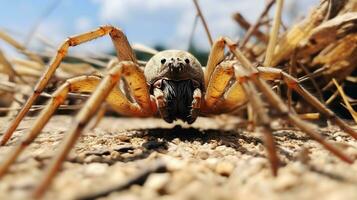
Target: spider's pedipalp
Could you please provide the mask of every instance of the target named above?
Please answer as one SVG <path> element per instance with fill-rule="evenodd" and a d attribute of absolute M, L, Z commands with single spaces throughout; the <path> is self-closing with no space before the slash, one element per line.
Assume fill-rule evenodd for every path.
<path fill-rule="evenodd" d="M 197 104 L 200 104 L 201 102 L 197 102 L 197 89 L 201 90 L 195 86 L 192 80 L 188 79 L 189 80 L 182 80 L 178 81 L 172 80 L 166 80 L 161 80 L 160 88 L 156 87 L 154 89 L 154 96 L 157 100 L 157 104 L 161 116 L 166 122 L 171 123 L 176 120 L 179 119 L 190 124 L 196 120 L 197 116 Z M 194 113 L 194 115 L 191 114 Z"/>

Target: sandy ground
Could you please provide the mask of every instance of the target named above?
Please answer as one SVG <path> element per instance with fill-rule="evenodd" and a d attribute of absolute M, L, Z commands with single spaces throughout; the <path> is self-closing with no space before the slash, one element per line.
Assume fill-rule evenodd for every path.
<path fill-rule="evenodd" d="M 73 150 L 44 198 L 49 199 L 193 199 L 342 199 L 357 199 L 357 162 L 351 165 L 344 163 L 300 132 L 289 129 L 274 131 L 279 148 L 279 153 L 282 163 L 278 177 L 273 177 L 265 153 L 260 135 L 236 128 L 237 120 L 232 117 L 222 117 L 218 119 L 200 118 L 192 127 L 167 124 L 159 119 L 131 119 L 106 117 L 94 131 L 86 131 Z M 36 140 L 21 156 L 8 173 L 0 182 L 0 199 L 26 199 L 36 184 L 70 124 L 71 118 L 67 116 L 55 116 Z M 357 159 L 357 141 L 347 136 L 334 127 L 320 129 L 325 137 L 353 158 Z M 0 161 L 20 137 L 33 123 L 33 118 L 27 118 L 8 145 L 0 148 Z M 2 134 L 8 122 L 5 118 L 0 118 L 0 129 Z"/>

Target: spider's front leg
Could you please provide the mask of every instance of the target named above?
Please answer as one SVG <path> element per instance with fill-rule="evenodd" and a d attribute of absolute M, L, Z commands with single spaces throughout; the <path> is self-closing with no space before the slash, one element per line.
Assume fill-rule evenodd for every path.
<path fill-rule="evenodd" d="M 44 73 L 35 87 L 33 93 L 22 107 L 22 108 L 15 118 L 12 121 L 7 129 L 1 138 L 0 145 L 5 145 L 12 135 L 18 126 L 21 121 L 30 109 L 34 102 L 45 88 L 58 67 L 63 59 L 67 54 L 69 47 L 72 47 L 109 34 L 114 44 L 115 48 L 117 52 L 118 59 L 121 61 L 132 61 L 136 63 L 136 59 L 126 37 L 122 31 L 112 26 L 103 26 L 93 31 L 92 31 L 72 37 L 68 38 L 59 48 L 56 56 L 52 60 L 49 66 Z"/>
<path fill-rule="evenodd" d="M 272 129 L 262 100 L 258 95 L 258 90 L 264 94 L 271 106 L 275 107 L 282 115 L 287 116 L 291 123 L 305 132 L 331 152 L 344 161 L 349 163 L 353 162 L 350 158 L 325 140 L 316 130 L 313 125 L 300 119 L 295 113 L 289 112 L 289 110 L 282 100 L 276 95 L 265 81 L 260 78 L 273 79 L 279 78 L 285 80 L 289 87 L 295 90 L 299 93 L 321 112 L 329 117 L 344 130 L 356 139 L 356 132 L 340 119 L 336 117 L 334 113 L 328 109 L 314 97 L 298 84 L 296 80 L 283 72 L 272 68 L 264 68 L 259 71 L 250 63 L 236 47 L 234 43 L 227 38 L 220 38 L 213 47 L 210 57 L 206 72 L 207 82 L 207 91 L 204 98 L 205 102 L 205 107 L 204 112 L 211 113 L 218 113 L 226 111 L 224 105 L 228 103 L 228 108 L 234 108 L 233 99 L 236 105 L 243 104 L 248 98 L 258 114 L 260 124 L 266 137 L 265 145 L 268 151 L 269 159 L 271 163 L 274 175 L 278 165 L 278 160 L 276 155 L 275 144 L 272 134 Z M 233 61 L 223 61 L 223 53 L 226 44 L 230 50 L 238 59 L 240 63 Z M 228 83 L 232 82 L 233 78 L 234 83 L 230 85 Z"/>
<path fill-rule="evenodd" d="M 222 113 L 233 110 L 235 108 L 244 103 L 249 99 L 259 115 L 259 128 L 265 139 L 264 143 L 267 150 L 269 160 L 271 164 L 272 174 L 277 175 L 279 163 L 279 159 L 276 152 L 276 147 L 269 118 L 267 113 L 260 98 L 256 97 L 257 91 L 255 87 L 252 83 L 235 81 L 236 77 L 235 74 L 237 73 L 243 76 L 246 72 L 242 70 L 235 72 L 235 68 L 234 66 L 238 64 L 237 61 L 222 61 L 222 58 L 225 46 L 225 42 L 223 38 L 221 38 L 214 44 L 210 55 L 206 71 L 207 85 L 206 93 L 204 99 L 204 103 L 203 112 L 207 114 L 215 114 Z M 234 83 L 228 84 L 233 81 Z"/>
<path fill-rule="evenodd" d="M 248 74 L 244 79 L 237 77 L 237 81 L 241 80 L 246 81 L 252 82 L 266 98 L 268 103 L 279 111 L 281 115 L 286 117 L 292 124 L 299 128 L 311 137 L 322 145 L 328 150 L 342 160 L 348 163 L 352 163 L 354 161 L 338 149 L 328 142 L 317 132 L 316 127 L 312 125 L 312 124 L 301 119 L 295 113 L 290 111 L 289 109 L 283 101 L 259 75 L 259 71 L 253 67 L 252 63 L 247 59 L 239 49 L 237 49 L 236 44 L 228 38 L 224 38 L 225 41 L 230 50 L 240 62 Z M 344 127 L 337 123 L 343 130 L 353 131 L 351 132 L 346 132 L 352 135 L 356 134 L 354 130 L 350 128 L 346 130 Z M 273 76 L 277 76 L 277 73 L 266 73 L 265 77 Z M 309 100 L 306 93 L 300 93 L 304 94 L 303 97 Z M 315 101 L 313 101 L 313 105 L 319 109 Z M 326 114 L 326 111 L 322 110 L 320 111 Z M 288 83 L 292 84 L 291 79 Z M 296 81 L 293 85 L 297 86 Z M 296 86 L 291 88 L 296 89 Z M 328 110 L 325 106 L 324 108 Z"/>
<path fill-rule="evenodd" d="M 87 101 L 84 106 L 76 116 L 72 125 L 69 129 L 63 142 L 60 147 L 58 152 L 52 161 L 35 191 L 34 196 L 36 197 L 40 197 L 46 189 L 57 172 L 78 138 L 92 117 L 98 110 L 104 101 L 107 99 L 108 103 L 115 107 L 119 111 L 126 110 L 130 104 L 119 104 L 120 99 L 110 94 L 113 89 L 123 76 L 131 86 L 131 90 L 135 99 L 139 106 L 130 113 L 128 113 L 134 116 L 148 116 L 153 114 L 152 105 L 150 98 L 149 91 L 147 87 L 144 75 L 137 65 L 136 63 L 123 61 L 114 66 L 98 85 L 94 92 Z"/>
<path fill-rule="evenodd" d="M 39 115 L 28 133 L 14 149 L 12 149 L 2 162 L 0 166 L 0 178 L 5 174 L 8 169 L 16 160 L 22 151 L 37 137 L 59 106 L 63 103 L 70 92 L 77 93 L 81 92 L 92 93 L 100 83 L 101 78 L 96 76 L 82 76 L 74 78 L 68 80 L 52 94 L 51 99 L 44 109 Z M 131 75 L 126 75 L 125 77 L 130 86 L 129 88 L 132 92 L 134 98 L 137 103 L 134 103 L 128 100 L 126 96 L 117 88 L 112 90 L 106 100 L 107 103 L 116 111 L 123 115 L 132 116 L 150 116 L 155 108 L 151 108 L 151 104 L 147 90 L 145 78 L 141 70 L 137 67 L 131 67 L 124 72 Z M 108 66 L 113 66 L 118 65 L 113 62 Z"/>
<path fill-rule="evenodd" d="M 343 130 L 354 138 L 357 139 L 357 132 L 351 128 L 348 124 L 344 122 L 341 118 L 337 117 L 335 113 L 329 109 L 323 104 L 314 96 L 299 84 L 298 80 L 286 73 L 280 69 L 273 68 L 267 67 L 258 67 L 257 69 L 259 73 L 259 76 L 266 80 L 275 80 L 279 79 L 284 81 L 288 87 L 292 89 L 302 96 L 303 98 L 320 112 L 325 115 L 328 119 L 338 126 Z"/>
<path fill-rule="evenodd" d="M 235 81 L 234 73 L 235 74 L 233 65 L 237 63 L 237 61 L 224 61 L 224 54 L 225 42 L 224 38 L 219 38 L 213 45 L 211 50 L 205 71 L 205 78 L 206 92 L 204 98 L 203 108 L 200 110 L 204 114 L 216 114 L 225 113 L 233 110 L 242 104 L 246 103 L 247 99 L 243 89 L 242 85 Z"/>

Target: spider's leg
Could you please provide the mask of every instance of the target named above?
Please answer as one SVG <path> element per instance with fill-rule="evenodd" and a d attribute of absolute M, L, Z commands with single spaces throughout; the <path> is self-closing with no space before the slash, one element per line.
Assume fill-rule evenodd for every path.
<path fill-rule="evenodd" d="M 49 185 L 51 181 L 59 169 L 62 163 L 74 145 L 76 141 L 92 117 L 98 110 L 104 101 L 108 98 L 110 93 L 117 84 L 122 76 L 128 80 L 132 76 L 134 71 L 140 70 L 136 64 L 132 62 L 121 62 L 114 67 L 112 67 L 108 74 L 103 79 L 93 93 L 79 112 L 74 119 L 72 125 L 68 131 L 63 142 L 60 147 L 58 152 L 48 167 L 39 185 L 36 189 L 34 195 L 36 197 L 40 197 Z M 144 97 L 150 101 L 150 97 L 147 88 L 131 88 L 138 91 L 145 90 L 148 97 Z M 139 99 L 139 93 L 133 95 L 137 97 Z M 133 81 L 140 81 L 137 79 L 133 78 Z M 139 106 L 140 104 L 144 105 L 144 103 L 140 101 Z M 141 75 L 144 77 L 143 73 L 141 71 Z M 144 111 L 147 113 L 151 111 Z M 138 77 L 136 75 L 132 77 Z"/>
<path fill-rule="evenodd" d="M 258 94 L 258 91 L 253 83 L 244 78 L 245 75 L 248 74 L 244 68 L 235 66 L 237 84 L 240 84 L 243 90 L 242 92 L 247 96 L 246 98 L 250 101 L 252 106 L 257 113 L 258 119 L 258 126 L 263 134 L 264 138 L 264 144 L 267 150 L 268 156 L 272 169 L 273 175 L 277 175 L 279 164 L 279 159 L 277 155 L 276 144 L 275 140 L 272 133 L 272 129 L 269 117 L 267 111 L 264 106 L 264 104 L 262 100 Z"/>
<path fill-rule="evenodd" d="M 76 88 L 76 85 L 83 85 L 88 83 L 89 77 L 85 76 L 80 76 L 82 77 L 78 77 L 71 79 L 67 80 L 64 84 L 53 93 L 51 98 L 49 102 L 45 108 L 41 111 L 40 115 L 39 115 L 28 133 L 22 140 L 7 156 L 2 162 L 0 166 L 0 177 L 2 177 L 10 166 L 16 159 L 20 154 L 37 136 L 49 120 L 52 115 L 56 110 L 63 102 L 66 98 L 69 92 L 74 92 L 73 88 Z M 87 90 L 82 90 L 83 92 Z"/>
<path fill-rule="evenodd" d="M 244 91 L 241 84 L 235 81 L 234 74 L 234 65 L 239 64 L 235 61 L 224 61 L 218 65 L 215 69 L 211 76 L 210 80 L 207 87 L 202 110 L 203 113 L 223 113 L 228 112 L 232 110 L 245 103 L 246 99 Z M 233 83 L 229 84 L 231 80 Z"/>
<path fill-rule="evenodd" d="M 103 103 L 102 105 L 95 116 L 94 115 L 92 122 L 88 126 L 88 130 L 92 130 L 97 127 L 97 126 L 103 118 L 104 117 L 107 110 L 107 104 Z"/>
<path fill-rule="evenodd" d="M 223 61 L 215 67 L 210 76 L 204 100 L 202 111 L 204 113 L 210 114 L 224 112 L 225 109 L 230 108 L 234 108 L 243 103 L 248 99 L 250 100 L 253 106 L 259 115 L 259 127 L 264 135 L 265 140 L 264 143 L 267 150 L 269 160 L 271 164 L 273 174 L 277 176 L 277 172 L 279 164 L 279 159 L 277 155 L 276 147 L 274 138 L 272 134 L 272 130 L 269 119 L 261 99 L 256 94 L 258 93 L 255 87 L 252 83 L 244 81 L 244 75 L 248 73 L 242 67 L 238 68 L 234 66 L 238 63 L 235 61 Z M 224 52 L 224 44 L 223 47 L 212 52 L 220 54 L 220 52 Z M 229 83 L 232 79 L 236 80 L 233 85 L 226 90 Z M 230 103 L 232 104 L 226 107 L 226 103 Z M 233 77 L 235 73 L 237 77 Z"/>
<path fill-rule="evenodd" d="M 354 138 L 357 139 L 357 132 L 354 130 L 347 124 L 341 119 L 337 117 L 335 113 L 329 109 L 323 104 L 315 97 L 299 84 L 298 80 L 297 80 L 293 77 L 279 69 L 272 68 L 266 67 L 259 67 L 258 70 L 262 78 L 270 80 L 273 79 L 280 79 L 284 81 L 287 85 L 288 87 L 292 89 L 298 93 L 308 102 L 313 106 L 320 112 L 322 113 L 329 118 L 332 122 L 336 124 L 343 130 Z"/>
<path fill-rule="evenodd" d="M 143 72 L 138 65 L 131 63 L 130 67 L 123 67 L 122 72 L 120 72 L 120 76 L 124 78 L 135 101 L 135 103 L 129 103 L 137 108 L 135 111 L 133 110 L 128 111 L 127 108 L 128 102 L 130 102 L 125 95 L 126 94 L 120 93 L 121 97 L 120 98 L 110 95 L 107 100 L 107 101 L 112 108 L 119 113 L 123 115 L 134 116 L 140 117 L 141 116 L 151 116 L 155 110 L 156 106 L 152 103 L 149 92 L 148 86 Z M 124 65 L 115 61 L 109 64 L 110 72 L 113 68 L 117 68 L 118 65 Z M 121 90 L 114 90 L 119 92 Z"/>
<path fill-rule="evenodd" d="M 52 60 L 49 66 L 44 73 L 35 87 L 32 95 L 31 95 L 15 118 L 12 121 L 7 129 L 1 138 L 0 145 L 5 145 L 12 135 L 18 126 L 21 121 L 32 106 L 34 102 L 45 88 L 58 67 L 63 59 L 67 54 L 69 47 L 72 47 L 109 34 L 113 41 L 115 47 L 117 51 L 118 57 L 120 61 L 124 60 L 136 62 L 136 60 L 132 50 L 126 37 L 122 31 L 114 27 L 110 26 L 102 26 L 96 30 L 75 36 L 69 38 L 60 46 L 56 55 Z"/>
<path fill-rule="evenodd" d="M 64 102 L 69 92 L 93 92 L 96 88 L 100 82 L 100 78 L 96 76 L 82 76 L 74 78 L 68 80 L 59 88 L 52 94 L 52 98 L 44 109 L 37 118 L 32 127 L 26 136 L 22 140 L 8 155 L 2 162 L 0 166 L 0 177 L 2 177 L 6 172 L 11 165 L 17 158 L 24 149 L 38 136 L 40 132 L 60 105 Z M 141 116 L 146 112 L 142 112 L 142 109 L 136 104 L 130 102 L 120 90 L 114 88 L 106 99 L 106 102 L 117 110 L 127 115 L 136 116 Z M 100 120 L 101 116 L 101 111 L 103 115 L 105 111 L 102 106 L 100 113 L 97 113 L 96 124 Z M 143 104 L 149 104 L 148 102 Z"/>
<path fill-rule="evenodd" d="M 215 41 L 211 49 L 208 59 L 206 68 L 204 70 L 205 86 L 207 87 L 209 82 L 211 78 L 211 76 L 218 64 L 222 62 L 224 58 L 224 54 L 225 42 L 223 38 L 219 38 L 219 39 Z"/>
<path fill-rule="evenodd" d="M 240 50 L 236 48 L 236 44 L 229 39 L 225 38 L 226 43 L 231 51 L 235 56 L 241 63 L 250 74 L 247 78 L 253 82 L 257 87 L 265 96 L 269 104 L 276 108 L 282 115 L 287 117 L 292 124 L 299 128 L 322 145 L 329 151 L 334 154 L 342 160 L 349 163 L 353 163 L 353 160 L 346 155 L 338 149 L 326 141 L 316 130 L 315 126 L 312 124 L 302 120 L 294 113 L 290 112 L 289 109 L 280 98 L 270 87 L 267 83 L 258 76 L 259 71 L 253 67 L 252 63 L 246 58 Z"/>
<path fill-rule="evenodd" d="M 218 102 L 217 107 L 218 108 L 224 112 L 228 112 L 233 110 L 240 106 L 244 105 L 247 101 L 247 99 L 245 95 L 244 89 L 240 83 L 241 82 L 237 81 L 233 83 L 231 87 L 229 87 L 227 91 L 224 93 L 222 101 Z"/>
<path fill-rule="evenodd" d="M 234 84 L 227 90 L 230 92 L 224 92 L 227 86 L 229 81 L 233 78 L 234 70 L 231 61 L 224 61 L 225 38 L 221 37 L 215 41 L 210 52 L 208 59 L 207 65 L 204 69 L 205 84 L 206 88 L 206 92 L 201 110 L 202 114 L 209 113 L 221 113 L 225 111 L 229 110 L 230 107 L 237 106 L 237 101 L 241 102 L 245 100 L 240 98 L 242 89 L 240 85 Z M 225 106 L 229 103 L 223 103 L 219 100 L 224 93 L 224 99 L 226 99 L 233 104 L 230 106 Z"/>
<path fill-rule="evenodd" d="M 219 100 L 225 91 L 226 88 L 230 80 L 232 79 L 234 72 L 233 64 L 230 62 L 222 62 L 221 64 L 217 65 L 217 66 L 212 73 L 206 89 L 206 93 L 204 98 L 205 106 L 208 109 L 212 109 Z"/>

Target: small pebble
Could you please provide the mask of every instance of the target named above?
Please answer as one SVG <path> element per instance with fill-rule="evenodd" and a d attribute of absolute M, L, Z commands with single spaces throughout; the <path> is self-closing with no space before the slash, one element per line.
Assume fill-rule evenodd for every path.
<path fill-rule="evenodd" d="M 134 147 L 132 145 L 128 144 L 123 144 L 125 145 L 119 145 L 113 148 L 114 151 L 120 152 L 124 153 L 130 151 L 130 150 L 134 150 Z"/>
<path fill-rule="evenodd" d="M 166 144 L 165 142 L 158 141 L 154 140 L 149 141 L 145 142 L 142 146 L 147 149 L 152 150 L 150 149 L 165 148 Z"/>
<path fill-rule="evenodd" d="M 92 163 L 85 166 L 84 174 L 88 176 L 97 176 L 101 175 L 105 173 L 108 167 L 108 165 L 107 164 L 99 163 Z"/>
<path fill-rule="evenodd" d="M 169 173 L 159 173 L 161 174 L 155 173 L 149 176 L 144 185 L 144 187 L 147 187 L 154 190 L 159 191 L 163 189 L 167 184 L 170 180 L 170 176 L 171 177 Z"/>
<path fill-rule="evenodd" d="M 118 135 L 117 138 L 118 139 L 123 142 L 129 142 L 131 138 L 132 137 L 130 137 L 126 135 Z"/>
<path fill-rule="evenodd" d="M 208 158 L 209 158 L 209 153 L 206 151 L 199 151 L 197 154 L 197 155 L 200 159 L 205 160 Z"/>
<path fill-rule="evenodd" d="M 103 159 L 99 156 L 95 155 L 92 155 L 88 156 L 84 159 L 84 163 L 86 163 L 99 162 Z"/>
<path fill-rule="evenodd" d="M 285 174 L 280 176 L 279 176 L 274 185 L 274 189 L 278 191 L 285 191 L 291 188 L 299 183 L 299 178 L 291 174 Z"/>
<path fill-rule="evenodd" d="M 219 162 L 216 167 L 216 173 L 217 173 L 223 176 L 228 176 L 226 177 L 230 176 L 230 175 L 234 169 L 234 165 L 233 164 L 229 162 L 223 161 L 224 162 Z"/>

